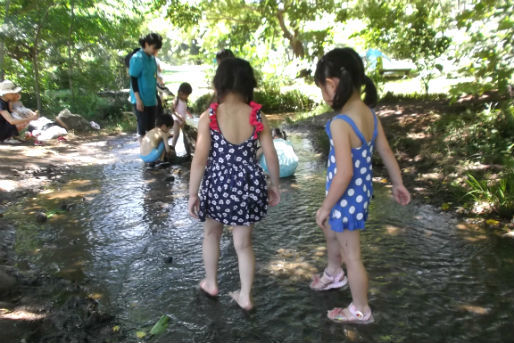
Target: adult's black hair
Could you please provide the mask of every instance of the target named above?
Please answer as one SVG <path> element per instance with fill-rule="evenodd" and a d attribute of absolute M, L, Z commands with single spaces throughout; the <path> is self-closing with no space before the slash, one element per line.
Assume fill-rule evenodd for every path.
<path fill-rule="evenodd" d="M 314 77 L 316 84 L 321 85 L 325 85 L 327 78 L 339 78 L 340 81 L 334 96 L 332 107 L 335 111 L 341 110 L 352 94 L 355 89 L 360 91 L 363 84 L 365 86 L 365 97 L 364 101 L 367 105 L 372 107 L 376 105 L 378 96 L 376 88 L 372 80 L 364 74 L 364 66 L 362 60 L 358 54 L 351 48 L 337 48 L 329 52 L 318 61 L 316 70 Z"/>
<path fill-rule="evenodd" d="M 169 128 L 173 127 L 174 121 L 171 115 L 167 114 L 165 114 L 157 116 L 156 121 L 156 127 L 160 127 L 163 125 L 167 125 L 165 126 Z"/>
<path fill-rule="evenodd" d="M 143 49 L 145 47 L 145 43 L 149 45 L 154 45 L 155 49 L 161 49 L 162 45 L 162 36 L 157 33 L 150 33 L 147 35 L 139 39 L 139 43 Z"/>
<path fill-rule="evenodd" d="M 218 67 L 214 79 L 214 85 L 219 103 L 228 92 L 233 92 L 243 96 L 247 103 L 253 100 L 253 91 L 257 84 L 251 65 L 245 60 L 238 58 L 227 58 L 222 61 Z"/>
<path fill-rule="evenodd" d="M 223 60 L 227 58 L 234 58 L 235 56 L 231 50 L 227 49 L 221 49 L 221 50 L 217 52 L 216 57 L 217 62 L 219 63 Z"/>
<path fill-rule="evenodd" d="M 181 83 L 178 89 L 179 94 L 180 92 L 184 94 L 188 95 L 192 93 L 192 87 L 189 83 L 186 82 L 182 83 Z"/>

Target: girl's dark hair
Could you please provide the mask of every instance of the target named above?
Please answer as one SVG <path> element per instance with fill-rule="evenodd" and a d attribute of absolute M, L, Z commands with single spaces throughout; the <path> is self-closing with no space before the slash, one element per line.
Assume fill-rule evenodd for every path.
<path fill-rule="evenodd" d="M 365 97 L 364 101 L 367 105 L 372 107 L 376 105 L 378 98 L 377 90 L 372 80 L 364 74 L 364 67 L 361 57 L 352 49 L 353 48 L 337 48 L 324 55 L 318 62 L 314 78 L 317 85 L 325 85 L 327 78 L 337 77 L 340 80 L 333 99 L 332 108 L 336 111 L 340 111 L 352 94 L 355 89 L 360 91 L 363 84 L 365 87 Z"/>
<path fill-rule="evenodd" d="M 251 65 L 245 60 L 238 58 L 229 58 L 222 61 L 218 67 L 213 81 L 218 99 L 218 103 L 229 92 L 234 92 L 244 97 L 247 103 L 253 100 L 253 91 L 257 84 L 254 75 Z"/>
<path fill-rule="evenodd" d="M 227 49 L 222 49 L 216 53 L 216 60 L 219 62 L 227 58 L 234 58 L 235 56 L 231 50 Z"/>
<path fill-rule="evenodd" d="M 272 136 L 277 136 L 275 137 L 281 138 L 285 140 L 287 140 L 287 136 L 285 131 L 280 129 L 281 128 L 274 128 L 272 131 Z"/>
<path fill-rule="evenodd" d="M 165 114 L 157 116 L 156 121 L 156 127 L 160 127 L 160 126 L 164 125 L 169 128 L 173 127 L 174 121 L 174 120 L 172 116 L 167 114 Z"/>
<path fill-rule="evenodd" d="M 188 95 L 192 93 L 192 87 L 189 83 L 185 82 L 183 83 L 181 83 L 178 89 L 178 92 L 180 93 L 186 94 Z"/>
<path fill-rule="evenodd" d="M 150 33 L 147 35 L 139 39 L 139 43 L 143 49 L 145 47 L 145 43 L 149 45 L 154 45 L 155 49 L 161 49 L 162 45 L 162 36 L 156 33 Z"/>

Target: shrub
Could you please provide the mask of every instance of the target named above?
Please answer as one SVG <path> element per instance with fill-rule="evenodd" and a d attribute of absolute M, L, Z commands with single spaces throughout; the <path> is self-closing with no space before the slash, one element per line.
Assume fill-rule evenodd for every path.
<path fill-rule="evenodd" d="M 262 109 L 264 113 L 294 112 L 313 109 L 314 101 L 297 90 L 294 90 L 283 93 L 282 94 L 278 88 L 266 88 L 265 89 L 256 91 L 254 94 L 254 100 L 262 105 Z"/>
<path fill-rule="evenodd" d="M 196 100 L 191 109 L 192 113 L 199 114 L 203 113 L 209 106 L 211 102 L 212 102 L 214 98 L 214 94 L 212 93 L 208 93 L 201 96 Z"/>

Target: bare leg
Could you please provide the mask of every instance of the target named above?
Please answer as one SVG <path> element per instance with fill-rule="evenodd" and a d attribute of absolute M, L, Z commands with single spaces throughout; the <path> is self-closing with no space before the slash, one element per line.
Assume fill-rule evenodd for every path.
<path fill-rule="evenodd" d="M 216 221 L 210 218 L 207 218 L 204 227 L 204 232 L 203 247 L 202 245 L 204 265 L 206 276 L 200 283 L 201 289 L 210 295 L 215 297 L 218 293 L 217 272 L 219 253 L 219 245 L 222 233 L 223 227 L 222 223 Z"/>
<path fill-rule="evenodd" d="M 337 233 L 328 228 L 324 228 L 323 231 L 325 236 L 327 249 L 327 267 L 322 273 L 314 275 L 310 284 L 310 288 L 317 291 L 339 288 L 346 286 L 347 280 L 341 267 L 342 259 L 340 243 L 337 238 Z"/>
<path fill-rule="evenodd" d="M 368 280 L 367 273 L 361 260 L 360 245 L 360 230 L 351 231 L 349 230 L 345 230 L 341 233 L 336 234 L 342 250 L 344 260 L 346 265 L 350 288 L 352 296 L 352 301 L 357 310 L 366 313 L 370 311 L 368 303 Z"/>
<path fill-rule="evenodd" d="M 329 228 L 325 228 L 323 231 L 325 236 L 327 248 L 327 272 L 331 275 L 335 275 L 341 270 L 342 258 L 341 251 L 341 247 L 337 237 L 337 233 Z"/>
<path fill-rule="evenodd" d="M 251 238 L 252 228 L 247 226 L 235 226 L 233 229 L 233 236 L 234 244 L 238 258 L 239 273 L 241 286 L 240 290 L 231 293 L 232 298 L 237 302 L 240 307 L 246 310 L 251 310 L 253 307 L 253 303 L 251 297 L 251 290 L 254 277 L 255 265 L 255 261 Z"/>

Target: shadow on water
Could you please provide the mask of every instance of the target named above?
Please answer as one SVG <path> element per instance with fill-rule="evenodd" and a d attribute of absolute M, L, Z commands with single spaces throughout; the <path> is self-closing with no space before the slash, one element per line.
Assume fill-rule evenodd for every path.
<path fill-rule="evenodd" d="M 231 301 L 227 293 L 239 287 L 236 256 L 228 229 L 222 239 L 219 270 L 220 296 L 215 300 L 203 296 L 195 287 L 204 274 L 201 252 L 202 225 L 187 215 L 188 166 L 177 166 L 166 169 L 146 169 L 137 158 L 137 143 L 126 137 L 110 142 L 111 151 L 117 158 L 114 163 L 77 169 L 64 184 L 20 205 L 19 212 L 31 211 L 31 207 L 63 208 L 40 227 L 28 226 L 18 228 L 17 251 L 29 268 L 33 264 L 65 278 L 87 283 L 102 306 L 114 315 L 125 333 L 123 342 L 137 342 L 136 331 L 148 331 L 161 315 L 168 314 L 171 318 L 167 332 L 151 341 L 225 342 L 503 342 L 512 340 L 514 304 L 514 256 L 512 245 L 479 229 L 470 229 L 450 216 L 418 202 L 402 208 L 391 201 L 387 186 L 377 183 L 366 231 L 362 232 L 362 254 L 370 279 L 370 303 L 375 312 L 376 323 L 367 327 L 335 325 L 325 318 L 326 310 L 351 302 L 349 290 L 314 293 L 308 286 L 311 275 L 323 268 L 326 260 L 323 235 L 315 225 L 314 214 L 324 196 L 324 160 L 314 153 L 309 138 L 293 133 L 291 139 L 300 157 L 300 164 L 295 177 L 281 181 L 282 203 L 270 210 L 267 218 L 255 227 L 254 238 L 257 266 L 254 288 L 255 311 L 246 315 Z"/>

